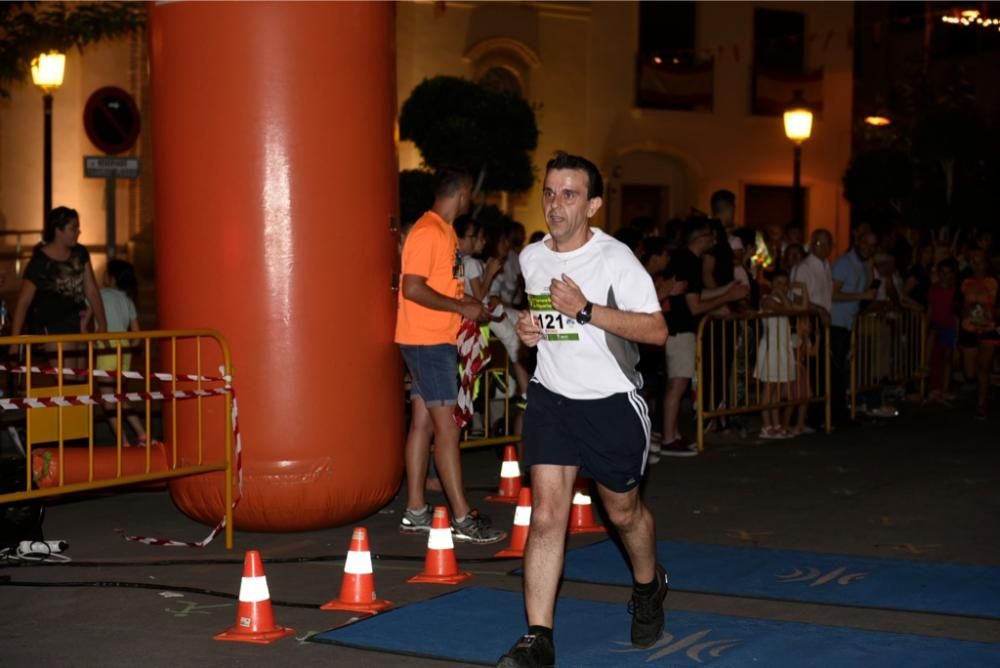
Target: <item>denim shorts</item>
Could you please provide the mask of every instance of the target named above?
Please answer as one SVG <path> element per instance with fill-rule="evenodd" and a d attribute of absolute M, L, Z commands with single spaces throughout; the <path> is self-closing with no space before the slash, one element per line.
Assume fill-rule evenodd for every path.
<path fill-rule="evenodd" d="M 435 345 L 399 345 L 411 377 L 411 399 L 421 398 L 427 407 L 448 406 L 457 404 L 458 380 L 458 372 L 457 349 L 455 345 L 447 344 Z"/>

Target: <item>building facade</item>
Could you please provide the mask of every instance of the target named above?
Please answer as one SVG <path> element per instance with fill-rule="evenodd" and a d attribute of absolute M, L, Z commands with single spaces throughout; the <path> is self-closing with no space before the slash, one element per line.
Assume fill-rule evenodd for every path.
<path fill-rule="evenodd" d="M 535 107 L 541 136 L 534 163 L 540 170 L 551 153 L 561 149 L 589 156 L 597 162 L 607 181 L 606 203 L 597 223 L 612 231 L 641 215 L 661 220 L 688 215 L 693 208 L 707 212 L 712 191 L 730 189 L 738 196 L 738 224 L 788 224 L 793 151 L 777 111 L 800 88 L 817 111 L 812 136 L 805 144 L 801 183 L 806 190 L 806 226 L 831 229 L 841 247 L 848 241 L 849 212 L 842 196 L 841 177 L 850 157 L 852 117 L 852 3 L 762 2 L 663 3 L 613 2 L 576 3 L 532 2 L 517 3 L 417 2 L 397 5 L 398 93 L 400 105 L 421 80 L 442 74 L 496 82 L 520 93 Z M 543 228 L 538 181 L 533 190 L 511 202 L 511 212 L 531 230 Z M 420 165 L 419 150 L 405 142 L 400 147 L 401 169 Z M 678 16 L 656 11 L 656 5 L 689 6 Z M 767 71 L 758 61 L 768 59 L 779 66 L 793 59 L 786 71 Z"/>

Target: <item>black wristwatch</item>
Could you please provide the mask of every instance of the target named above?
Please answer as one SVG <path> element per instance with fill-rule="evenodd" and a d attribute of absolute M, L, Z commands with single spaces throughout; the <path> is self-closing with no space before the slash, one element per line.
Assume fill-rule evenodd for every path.
<path fill-rule="evenodd" d="M 582 309 L 575 316 L 576 321 L 580 324 L 586 324 L 590 322 L 592 318 L 592 314 L 593 304 L 588 301 Z"/>

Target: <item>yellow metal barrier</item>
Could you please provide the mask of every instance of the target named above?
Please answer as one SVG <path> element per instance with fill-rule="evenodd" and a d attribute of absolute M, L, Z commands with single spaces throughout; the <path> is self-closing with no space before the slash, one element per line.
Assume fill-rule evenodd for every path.
<path fill-rule="evenodd" d="M 129 486 L 218 471 L 225 472 L 225 537 L 227 550 L 233 547 L 233 438 L 231 381 L 232 367 L 229 345 L 219 332 L 203 329 L 44 336 L 0 337 L 0 351 L 16 344 L 24 351 L 24 364 L 10 360 L 6 368 L 24 379 L 21 395 L 0 399 L 4 415 L 14 414 L 25 423 L 25 482 L 22 490 L 0 494 L 0 504 L 122 486 Z M 172 435 L 177 435 L 177 403 L 186 392 L 197 405 L 197 455 L 191 464 L 179 466 L 176 437 L 162 451 L 151 446 L 153 402 L 171 405 Z M 134 397 L 117 397 L 114 413 L 118 424 L 114 447 L 94 445 L 94 406 L 103 400 L 95 395 L 109 393 L 100 387 L 113 387 L 113 394 L 139 393 Z M 224 400 L 224 458 L 213 461 L 204 455 L 203 401 Z M 144 405 L 144 425 L 150 447 L 135 448 L 123 447 L 124 403 L 137 403 L 140 399 Z M 110 377 L 95 381 L 95 359 L 101 355 L 114 356 L 117 370 L 134 350 L 145 357 L 141 381 L 124 379 L 120 373 L 109 371 Z M 203 340 L 215 341 L 222 363 L 221 376 L 209 376 L 205 371 Z M 86 475 L 77 471 L 80 481 L 67 480 L 67 462 L 80 463 L 84 449 L 66 446 L 66 441 L 86 438 Z M 195 369 L 178 371 L 178 342 L 193 342 Z M 167 372 L 158 372 L 152 368 L 152 358 L 158 354 L 164 359 Z M 57 447 L 45 450 L 45 457 L 36 457 L 36 444 L 53 441 Z M 68 384 L 65 378 L 86 378 L 86 384 Z M 57 474 L 47 475 L 50 465 L 57 469 Z M 128 386 L 142 382 L 141 391 Z"/>
<path fill-rule="evenodd" d="M 820 403 L 825 405 L 825 431 L 831 431 L 830 355 L 830 330 L 816 315 L 780 315 L 766 312 L 747 315 L 703 318 L 699 325 L 696 341 L 696 409 L 698 450 L 703 452 L 706 420 L 723 416 L 752 413 Z"/>
<path fill-rule="evenodd" d="M 851 341 L 850 390 L 851 418 L 856 417 L 859 394 L 879 389 L 888 384 L 904 384 L 912 382 L 917 384 L 919 395 L 923 398 L 925 391 L 926 370 L 927 318 L 923 312 L 896 308 L 887 310 L 873 310 L 860 314 L 855 318 Z"/>
<path fill-rule="evenodd" d="M 460 448 L 467 449 L 520 443 L 521 435 L 512 435 L 512 405 L 510 388 L 516 384 L 510 368 L 510 360 L 505 348 L 498 345 L 491 348 L 492 361 L 481 373 L 481 393 L 484 398 L 483 427 L 484 432 L 482 437 L 471 438 L 468 429 L 463 432 Z M 493 434 L 492 405 L 494 390 L 498 387 L 503 389 L 503 434 L 497 435 Z"/>

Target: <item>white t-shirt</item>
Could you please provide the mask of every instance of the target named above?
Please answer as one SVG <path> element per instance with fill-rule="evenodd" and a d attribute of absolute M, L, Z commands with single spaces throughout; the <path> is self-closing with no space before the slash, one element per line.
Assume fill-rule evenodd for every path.
<path fill-rule="evenodd" d="M 497 291 L 504 303 L 508 304 L 512 302 L 518 287 L 518 283 L 521 273 L 519 261 L 519 253 L 511 249 L 504 264 L 502 272 L 494 284 L 498 291 Z"/>
<path fill-rule="evenodd" d="M 131 321 L 137 319 L 137 312 L 134 302 L 121 290 L 105 287 L 100 290 L 100 294 L 104 307 L 108 332 L 121 332 L 128 331 Z"/>
<path fill-rule="evenodd" d="M 482 278 L 484 274 L 483 263 L 475 257 L 463 255 L 462 259 L 464 278 L 464 293 L 468 296 L 473 296 L 473 290 L 471 284 L 472 278 Z"/>
<path fill-rule="evenodd" d="M 806 287 L 810 303 L 822 307 L 829 313 L 832 308 L 833 280 L 831 266 L 828 260 L 821 260 L 814 255 L 810 254 L 791 270 L 790 281 L 795 282 L 802 282 Z"/>
<path fill-rule="evenodd" d="M 630 249 L 599 229 L 591 228 L 593 235 L 581 248 L 568 252 L 556 252 L 545 246 L 551 235 L 525 248 L 519 256 L 532 315 L 543 328 L 543 340 L 538 343 L 538 359 L 534 378 L 550 391 L 574 399 L 594 399 L 639 389 L 642 384 L 641 376 L 635 369 L 639 356 L 638 345 L 589 324 L 583 325 L 551 308 L 550 291 L 551 281 L 565 274 L 580 287 L 585 297 L 595 305 L 610 306 L 623 311 L 659 314 L 661 310 L 652 280 Z"/>

